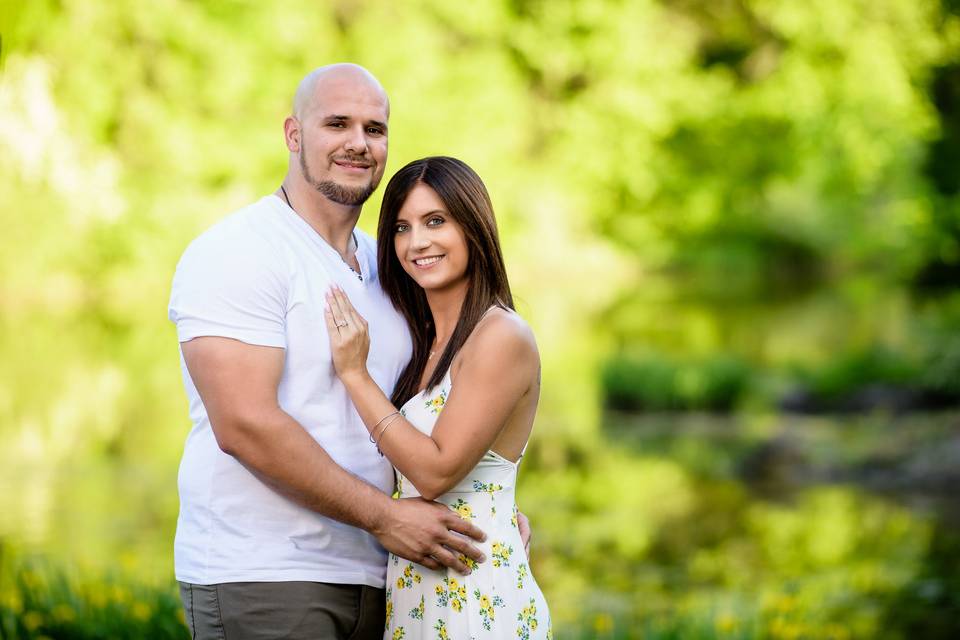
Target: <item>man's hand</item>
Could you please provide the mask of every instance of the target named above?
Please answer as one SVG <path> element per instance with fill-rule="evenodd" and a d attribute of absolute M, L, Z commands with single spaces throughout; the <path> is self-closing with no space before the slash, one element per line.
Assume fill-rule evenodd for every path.
<path fill-rule="evenodd" d="M 485 560 L 484 554 L 469 542 L 468 537 L 481 542 L 487 537 L 481 530 L 461 518 L 447 506 L 419 498 L 408 498 L 394 501 L 383 520 L 376 529 L 371 531 L 388 551 L 434 570 L 449 567 L 465 575 L 470 573 L 466 558 L 479 563 Z"/>
<path fill-rule="evenodd" d="M 518 511 L 517 514 L 518 527 L 521 540 L 524 546 L 525 554 L 529 560 L 530 554 L 530 544 L 532 536 L 532 531 L 527 517 L 523 513 Z"/>

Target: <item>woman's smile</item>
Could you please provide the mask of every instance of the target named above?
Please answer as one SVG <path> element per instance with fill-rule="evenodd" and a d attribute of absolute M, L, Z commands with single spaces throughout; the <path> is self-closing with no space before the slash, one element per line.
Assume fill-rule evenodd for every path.
<path fill-rule="evenodd" d="M 426 257 L 414 259 L 413 261 L 416 266 L 421 269 L 429 269 L 433 267 L 445 257 L 444 255 L 435 255 Z"/>

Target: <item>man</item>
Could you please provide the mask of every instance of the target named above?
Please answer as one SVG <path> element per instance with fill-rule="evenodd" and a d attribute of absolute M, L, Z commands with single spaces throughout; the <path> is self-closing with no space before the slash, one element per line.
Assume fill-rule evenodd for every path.
<path fill-rule="evenodd" d="M 193 427 L 187 439 L 179 476 L 181 508 L 175 545 L 175 565 L 188 624 L 194 638 L 380 638 L 384 627 L 385 549 L 434 569 L 444 566 L 466 573 L 465 556 L 483 562 L 483 554 L 465 536 L 481 541 L 484 534 L 443 505 L 423 500 L 390 500 L 394 471 L 378 452 L 333 370 L 323 316 L 324 295 L 332 283 L 340 285 L 371 326 L 370 372 L 388 394 L 411 354 L 407 326 L 378 286 L 374 240 L 354 229 L 363 204 L 382 179 L 387 156 L 388 98 L 377 80 L 360 66 L 341 64 L 317 69 L 302 80 L 283 130 L 289 153 L 288 171 L 279 191 L 231 215 L 197 238 L 182 256 L 173 282 L 169 313 L 177 328 L 183 374 Z"/>

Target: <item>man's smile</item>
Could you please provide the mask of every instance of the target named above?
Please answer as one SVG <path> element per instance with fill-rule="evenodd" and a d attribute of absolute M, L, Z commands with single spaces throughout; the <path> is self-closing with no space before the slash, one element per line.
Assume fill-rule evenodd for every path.
<path fill-rule="evenodd" d="M 333 161 L 336 165 L 348 171 L 355 172 L 362 172 L 367 170 L 372 166 L 371 163 L 357 160 L 335 159 Z"/>

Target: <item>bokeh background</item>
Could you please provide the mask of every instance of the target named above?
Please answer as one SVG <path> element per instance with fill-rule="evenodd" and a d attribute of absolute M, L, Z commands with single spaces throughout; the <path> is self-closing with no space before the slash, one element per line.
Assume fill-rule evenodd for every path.
<path fill-rule="evenodd" d="M 496 207 L 519 311 L 535 326 L 545 364 L 542 410 L 521 477 L 520 505 L 535 524 L 533 569 L 549 598 L 557 638 L 960 638 L 960 4 L 955 0 L 492 0 L 488 1 L 0 0 L 0 638 L 185 638 L 171 576 L 177 465 L 189 424 L 166 302 L 174 265 L 187 242 L 222 216 L 275 189 L 287 166 L 281 128 L 297 81 L 314 66 L 344 59 L 364 64 L 380 78 L 392 98 L 389 174 L 413 158 L 436 153 L 461 157 L 484 177 Z M 360 227 L 374 231 L 380 194 L 367 207 Z"/>

